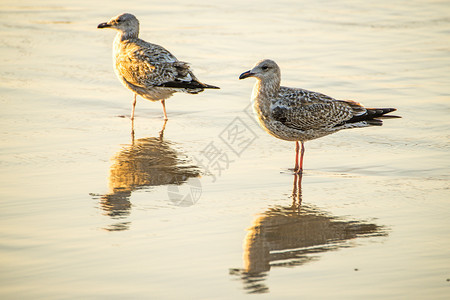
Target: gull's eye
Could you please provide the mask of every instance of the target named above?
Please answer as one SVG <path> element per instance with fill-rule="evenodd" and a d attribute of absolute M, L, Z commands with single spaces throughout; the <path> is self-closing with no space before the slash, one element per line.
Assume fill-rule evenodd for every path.
<path fill-rule="evenodd" d="M 270 68 L 267 66 L 263 66 L 262 69 L 264 71 L 266 71 Z"/>

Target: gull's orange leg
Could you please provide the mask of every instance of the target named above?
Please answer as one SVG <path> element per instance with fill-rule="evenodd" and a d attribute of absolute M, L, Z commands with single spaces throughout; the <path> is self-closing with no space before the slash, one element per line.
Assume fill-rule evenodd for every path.
<path fill-rule="evenodd" d="M 303 162 L 304 154 L 305 150 L 304 143 L 302 140 L 301 144 L 300 159 L 300 166 L 299 173 L 302 173 L 303 169 Z"/>
<path fill-rule="evenodd" d="M 300 148 L 299 143 L 300 142 L 296 141 L 296 150 L 295 165 L 294 172 L 297 174 L 301 174 L 303 170 L 303 159 L 305 150 L 304 143 L 305 142 L 301 141 L 301 151 Z M 300 151 L 300 160 L 299 158 L 299 149 Z M 300 161 L 300 164 L 299 162 Z"/>

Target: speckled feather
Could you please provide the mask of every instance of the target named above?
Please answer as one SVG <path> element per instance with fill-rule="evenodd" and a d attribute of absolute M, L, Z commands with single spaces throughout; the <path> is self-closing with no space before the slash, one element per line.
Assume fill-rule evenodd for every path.
<path fill-rule="evenodd" d="M 137 86 L 144 87 L 152 87 L 173 81 L 183 81 L 187 83 L 197 80 L 189 68 L 187 63 L 177 60 L 172 54 L 162 47 L 158 45 L 151 44 L 137 38 L 133 38 L 121 42 L 119 46 L 119 51 L 115 52 L 115 63 L 118 73 L 128 82 Z"/>
<path fill-rule="evenodd" d="M 367 111 L 363 106 L 356 102 L 350 101 L 337 100 L 323 94 L 318 93 L 302 89 L 298 89 L 285 87 L 280 87 L 277 98 L 272 99 L 271 111 L 274 119 L 279 121 L 290 127 L 303 131 L 313 129 L 330 128 L 349 120 L 354 116 L 363 114 Z"/>

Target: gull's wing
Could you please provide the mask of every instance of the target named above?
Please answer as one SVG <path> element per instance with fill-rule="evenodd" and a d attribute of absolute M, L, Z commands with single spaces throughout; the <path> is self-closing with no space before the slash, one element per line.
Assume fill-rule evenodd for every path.
<path fill-rule="evenodd" d="M 292 128 L 303 131 L 313 129 L 330 128 L 350 120 L 355 116 L 364 115 L 367 111 L 363 106 L 356 102 L 350 101 L 337 100 L 326 95 L 302 89 L 296 89 L 281 87 L 278 97 L 271 105 L 272 115 L 274 119 L 281 122 L 285 125 Z"/>
<path fill-rule="evenodd" d="M 151 44 L 139 39 L 130 40 L 125 44 L 116 58 L 116 64 L 117 70 L 123 77 L 126 81 L 136 86 L 147 88 L 145 87 L 163 86 L 177 88 L 190 88 L 198 82 L 192 72 L 191 72 L 187 63 L 179 61 L 168 51 L 159 45 Z"/>

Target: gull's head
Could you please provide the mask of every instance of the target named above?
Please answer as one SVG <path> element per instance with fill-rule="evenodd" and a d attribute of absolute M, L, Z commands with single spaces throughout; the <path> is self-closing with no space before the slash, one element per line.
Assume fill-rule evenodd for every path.
<path fill-rule="evenodd" d="M 99 24 L 97 28 L 110 28 L 127 33 L 135 33 L 135 34 L 139 32 L 139 22 L 137 18 L 133 15 L 129 13 L 123 13 L 112 18 L 107 22 Z"/>
<path fill-rule="evenodd" d="M 239 76 L 239 79 L 244 79 L 250 77 L 254 77 L 263 81 L 270 80 L 280 80 L 281 74 L 279 66 L 272 60 L 268 59 L 264 59 L 256 63 L 251 70 L 247 71 L 243 73 Z"/>

